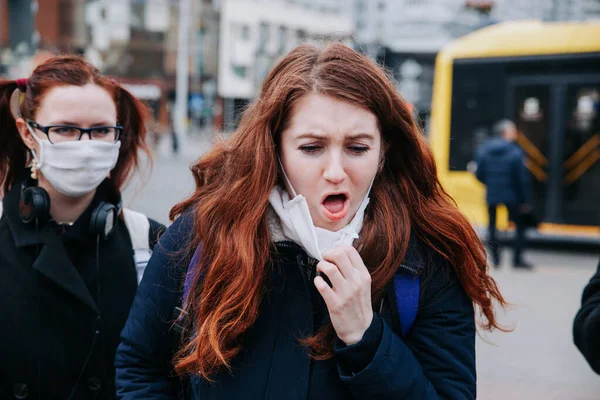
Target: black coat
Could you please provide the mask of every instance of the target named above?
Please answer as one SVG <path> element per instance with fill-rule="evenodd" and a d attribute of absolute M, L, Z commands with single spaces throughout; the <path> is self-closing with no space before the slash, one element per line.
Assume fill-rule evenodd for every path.
<path fill-rule="evenodd" d="M 73 399 L 110 399 L 115 397 L 113 362 L 120 332 L 124 325 L 137 288 L 136 272 L 133 259 L 131 242 L 128 231 L 123 221 L 119 220 L 114 233 L 105 241 L 100 239 L 98 255 L 96 249 L 96 237 L 89 234 L 88 229 L 91 212 L 100 201 L 105 199 L 106 193 L 99 189 L 91 205 L 72 226 L 58 226 L 53 220 L 39 225 L 22 223 L 18 215 L 18 205 L 21 185 L 15 184 L 3 200 L 3 215 L 0 222 L 0 315 L 2 338 L 0 342 L 0 399 L 24 398 L 33 399 L 68 399 L 74 389 Z M 151 220 L 151 237 L 155 238 L 162 225 Z M 96 255 L 100 263 L 97 270 Z"/>
<path fill-rule="evenodd" d="M 422 253 L 417 246 L 411 246 L 403 267 L 421 273 L 421 293 L 417 318 L 408 335 L 402 340 L 395 328 L 396 306 L 392 295 L 380 311 L 379 304 L 372 324 L 359 344 L 346 347 L 338 341 L 334 349 L 336 357 L 326 361 L 311 361 L 297 339 L 312 334 L 327 313 L 324 303 L 307 273 L 306 255 L 299 247 L 278 245 L 273 257 L 273 272 L 267 284 L 268 292 L 262 303 L 258 320 L 244 337 L 243 350 L 232 362 L 232 374 L 223 372 L 216 376 L 214 384 L 195 376 L 191 378 L 190 399 L 371 399 L 471 399 L 476 397 L 475 345 L 475 330 L 473 305 L 450 268 L 429 252 Z M 181 254 L 188 242 L 192 224 L 189 217 L 178 218 L 163 236 L 152 257 L 135 299 L 116 356 L 117 394 L 120 399 L 173 399 L 179 387 L 177 379 L 171 378 L 174 344 L 172 328 L 173 310 L 177 305 L 185 269 L 190 260 Z"/>
<path fill-rule="evenodd" d="M 597 271 L 583 291 L 581 308 L 576 316 L 573 327 L 574 342 L 586 359 L 594 371 L 600 375 L 600 262 Z"/>

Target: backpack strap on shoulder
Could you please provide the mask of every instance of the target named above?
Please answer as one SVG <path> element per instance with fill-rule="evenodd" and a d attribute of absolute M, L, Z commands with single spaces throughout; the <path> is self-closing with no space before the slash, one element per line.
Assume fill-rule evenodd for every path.
<path fill-rule="evenodd" d="M 202 247 L 198 246 L 195 251 L 185 274 L 185 276 L 182 289 L 179 294 L 176 307 L 174 308 L 172 317 L 174 322 L 172 327 L 177 334 L 176 343 L 178 346 L 180 340 L 179 336 L 183 330 L 183 320 L 187 314 L 183 306 L 187 298 L 192 283 L 194 271 L 199 262 Z"/>
<path fill-rule="evenodd" d="M 138 283 L 139 284 L 143 276 L 146 267 L 152 253 L 150 246 L 150 223 L 148 219 L 144 214 L 125 208 L 121 211 L 123 212 L 124 221 L 128 230 L 131 239 Z"/>
<path fill-rule="evenodd" d="M 420 293 L 420 278 L 411 274 L 406 273 L 402 271 L 398 271 L 394 276 L 393 280 L 394 294 L 398 316 L 400 321 L 401 336 L 405 337 L 412 327 L 416 319 L 418 309 Z"/>

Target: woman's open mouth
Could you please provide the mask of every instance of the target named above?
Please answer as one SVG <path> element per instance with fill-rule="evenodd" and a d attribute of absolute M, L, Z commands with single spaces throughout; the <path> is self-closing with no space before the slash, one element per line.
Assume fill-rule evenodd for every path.
<path fill-rule="evenodd" d="M 329 195 L 323 200 L 321 204 L 323 208 L 324 212 L 328 219 L 332 221 L 336 221 L 341 219 L 346 216 L 349 202 L 346 194 L 341 193 L 339 194 L 335 194 Z"/>

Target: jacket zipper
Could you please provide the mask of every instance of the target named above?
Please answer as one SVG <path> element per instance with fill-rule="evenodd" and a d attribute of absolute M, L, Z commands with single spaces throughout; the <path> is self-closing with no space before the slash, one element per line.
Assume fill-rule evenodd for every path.
<path fill-rule="evenodd" d="M 313 270 L 316 277 L 316 265 L 318 264 L 318 260 L 308 257 L 308 281 L 310 282 L 313 276 Z"/>
<path fill-rule="evenodd" d="M 417 275 L 419 275 L 419 271 L 416 269 L 405 264 L 401 264 L 399 268 L 401 268 L 411 273 L 416 276 Z"/>
<path fill-rule="evenodd" d="M 289 249 L 299 250 L 299 252 L 296 259 L 299 264 L 306 269 L 307 276 L 307 280 L 310 282 L 312 278 L 316 273 L 316 264 L 318 264 L 318 260 L 314 259 L 310 256 L 306 255 L 302 252 L 300 247 L 294 244 L 283 242 L 279 242 L 275 244 L 278 247 Z M 313 274 L 313 268 L 315 271 Z"/>

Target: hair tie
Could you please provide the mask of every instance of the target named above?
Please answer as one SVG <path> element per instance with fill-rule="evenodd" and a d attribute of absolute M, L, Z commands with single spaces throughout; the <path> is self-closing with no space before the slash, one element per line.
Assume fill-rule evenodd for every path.
<path fill-rule="evenodd" d="M 26 92 L 27 88 L 28 80 L 28 78 L 19 78 L 21 79 L 16 79 L 15 81 L 18 88 L 21 92 Z"/>

